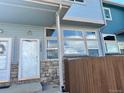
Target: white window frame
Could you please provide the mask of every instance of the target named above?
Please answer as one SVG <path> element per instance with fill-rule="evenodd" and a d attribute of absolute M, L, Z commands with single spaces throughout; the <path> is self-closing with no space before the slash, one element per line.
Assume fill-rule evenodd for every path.
<path fill-rule="evenodd" d="M 114 43 L 118 45 L 118 43 L 117 40 L 116 35 L 112 34 L 103 34 L 103 38 L 104 44 L 105 54 L 113 54 L 115 52 L 111 53 L 107 52 L 106 46 L 105 43 L 108 42 L 106 43 L 110 42 L 108 43 Z M 115 41 L 108 40 L 104 40 L 104 36 L 106 35 L 113 36 L 115 37 Z M 118 50 L 119 50 L 117 53 L 121 53 L 119 47 L 120 46 L 118 46 Z"/>
<path fill-rule="evenodd" d="M 47 55 L 47 50 L 58 50 L 58 46 L 57 48 L 47 48 L 47 41 L 50 40 L 57 40 L 58 42 L 58 38 L 56 37 L 47 37 L 46 34 L 46 30 L 49 29 L 55 29 L 56 31 L 56 28 L 49 27 L 45 27 L 44 30 L 44 34 L 45 46 L 45 60 L 48 61 L 58 61 L 59 59 L 60 58 L 52 59 L 48 59 L 47 57 L 48 53 Z"/>
<path fill-rule="evenodd" d="M 112 17 L 111 10 L 110 8 L 105 7 L 103 8 L 104 10 L 104 16 L 106 20 L 112 21 Z M 105 11 L 106 10 L 110 11 L 109 12 L 110 18 L 106 18 Z"/>
<path fill-rule="evenodd" d="M 39 39 L 35 39 L 31 38 L 32 39 L 28 38 L 20 38 L 20 42 L 19 45 L 20 43 L 19 48 L 19 69 L 18 73 L 19 71 L 18 75 L 18 79 L 19 81 L 24 80 L 36 79 L 40 78 L 40 40 Z M 21 60 L 22 57 L 21 55 L 22 53 L 22 42 L 25 40 L 36 40 L 38 43 L 38 47 L 37 45 L 38 49 L 38 54 L 39 54 L 38 58 L 39 68 L 37 68 L 37 74 L 38 72 L 37 76 L 34 76 L 29 78 L 25 78 L 21 77 L 22 72 L 21 69 L 22 58 Z"/>

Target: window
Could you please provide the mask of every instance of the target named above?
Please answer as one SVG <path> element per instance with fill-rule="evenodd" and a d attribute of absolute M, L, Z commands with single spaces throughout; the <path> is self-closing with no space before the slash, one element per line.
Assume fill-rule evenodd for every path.
<path fill-rule="evenodd" d="M 64 40 L 65 38 L 64 43 L 64 54 L 67 55 L 72 55 L 79 56 L 86 55 L 86 50 L 84 41 L 83 37 L 83 33 L 80 31 L 65 30 L 64 31 Z"/>
<path fill-rule="evenodd" d="M 104 8 L 104 15 L 106 20 L 112 20 L 111 12 L 110 8 Z"/>
<path fill-rule="evenodd" d="M 120 42 L 118 43 L 121 54 L 124 54 L 124 42 Z"/>
<path fill-rule="evenodd" d="M 46 59 L 58 59 L 58 44 L 57 37 L 57 33 L 55 29 L 46 29 L 46 40 L 45 38 L 46 44 L 46 50 L 47 56 L 46 54 Z"/>
<path fill-rule="evenodd" d="M 63 51 L 65 56 L 84 56 L 88 55 L 93 56 L 99 56 L 99 52 L 98 41 L 97 37 L 96 32 L 88 32 L 72 30 L 65 30 L 63 31 L 64 43 L 64 51 Z M 51 59 L 49 60 L 53 59 L 51 60 L 55 59 L 54 60 L 58 59 L 58 46 L 57 33 L 55 29 L 46 29 L 46 33 L 45 37 L 46 36 L 45 40 L 46 44 L 46 59 Z"/>
<path fill-rule="evenodd" d="M 82 56 L 84 55 L 97 56 L 99 55 L 98 42 L 97 38 L 96 37 L 96 33 L 94 32 L 86 32 L 78 31 L 68 30 L 64 30 L 64 54 L 67 55 Z"/>
<path fill-rule="evenodd" d="M 116 38 L 116 36 L 111 34 L 104 34 L 103 37 L 104 37 L 105 47 L 106 53 L 112 54 L 119 53 L 119 49 L 118 44 Z"/>
<path fill-rule="evenodd" d="M 97 37 L 95 32 L 86 32 L 86 39 L 87 43 L 88 53 L 90 56 L 98 56 L 99 54 L 99 50 Z"/>

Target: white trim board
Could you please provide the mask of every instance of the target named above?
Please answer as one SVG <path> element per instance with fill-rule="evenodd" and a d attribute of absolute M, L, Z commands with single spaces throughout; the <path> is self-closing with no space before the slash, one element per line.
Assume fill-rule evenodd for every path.
<path fill-rule="evenodd" d="M 82 22 L 91 23 L 99 24 L 104 25 L 105 24 L 104 20 L 95 20 L 91 19 L 93 20 L 87 18 L 77 17 L 71 17 L 67 16 L 69 17 L 64 17 L 63 20 L 70 21 Z"/>

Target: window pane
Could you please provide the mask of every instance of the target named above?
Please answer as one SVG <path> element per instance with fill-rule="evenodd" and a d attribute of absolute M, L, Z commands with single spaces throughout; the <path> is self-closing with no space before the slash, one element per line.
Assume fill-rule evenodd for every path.
<path fill-rule="evenodd" d="M 68 30 L 64 30 L 64 37 L 69 38 L 82 38 L 82 32 L 80 31 L 76 31 Z"/>
<path fill-rule="evenodd" d="M 124 43 L 122 42 L 121 44 L 121 42 L 117 45 L 119 45 L 119 49 L 124 49 Z"/>
<path fill-rule="evenodd" d="M 120 42 L 118 43 L 121 54 L 124 54 L 124 42 Z"/>
<path fill-rule="evenodd" d="M 98 42 L 96 41 L 87 41 L 88 50 L 90 47 L 91 49 L 94 48 L 98 48 Z"/>
<path fill-rule="evenodd" d="M 49 37 L 57 37 L 57 33 L 55 29 L 46 29 L 46 36 Z"/>
<path fill-rule="evenodd" d="M 114 43 L 113 43 L 107 42 L 109 43 L 105 43 L 107 53 L 119 53 L 119 51 L 118 44 Z"/>
<path fill-rule="evenodd" d="M 47 48 L 57 48 L 57 43 L 58 45 L 57 40 L 48 40 L 47 43 Z"/>
<path fill-rule="evenodd" d="M 124 56 L 124 49 L 120 49 L 121 54 L 123 54 Z"/>
<path fill-rule="evenodd" d="M 98 49 L 88 49 L 89 55 L 90 56 L 99 56 L 99 52 Z"/>
<path fill-rule="evenodd" d="M 84 46 L 84 41 L 78 41 L 70 40 L 66 40 L 64 43 L 64 51 L 65 55 L 86 55 L 85 44 Z"/>
<path fill-rule="evenodd" d="M 47 59 L 58 59 L 58 50 L 47 50 Z"/>
<path fill-rule="evenodd" d="M 86 38 L 89 39 L 96 39 L 96 35 L 95 32 L 86 32 Z"/>
<path fill-rule="evenodd" d="M 104 9 L 105 15 L 106 18 L 110 18 L 110 13 L 108 9 Z"/>

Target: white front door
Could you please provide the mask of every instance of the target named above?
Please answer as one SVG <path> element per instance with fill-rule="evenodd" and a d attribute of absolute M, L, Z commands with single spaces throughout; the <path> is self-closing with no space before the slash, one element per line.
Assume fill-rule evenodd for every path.
<path fill-rule="evenodd" d="M 39 52 L 40 51 L 39 46 L 40 46 L 39 41 L 38 39 L 21 39 L 20 42 L 20 55 L 19 59 L 20 57 L 19 64 L 19 80 L 23 80 L 30 79 L 40 78 L 40 67 Z"/>
<path fill-rule="evenodd" d="M 0 83 L 7 82 L 11 81 L 10 80 L 10 73 L 11 59 L 11 39 L 9 38 L 0 38 Z"/>

